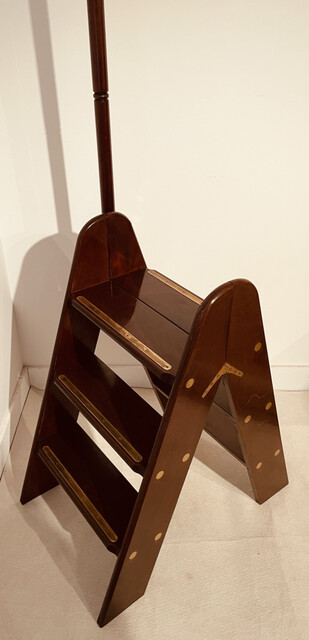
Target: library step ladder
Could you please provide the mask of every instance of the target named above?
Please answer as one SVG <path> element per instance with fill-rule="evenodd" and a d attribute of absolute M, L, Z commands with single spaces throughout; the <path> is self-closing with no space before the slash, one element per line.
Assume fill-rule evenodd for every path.
<path fill-rule="evenodd" d="M 45 394 L 21 498 L 23 504 L 60 483 L 107 547 L 119 557 L 97 622 L 104 625 L 144 593 L 201 434 L 204 428 L 247 467 L 257 502 L 262 503 L 288 483 L 286 472 L 257 291 L 250 282 L 243 280 L 232 281 L 220 287 L 203 301 L 158 273 L 147 269 L 129 221 L 117 212 L 98 217 L 88 223 L 79 236 Z M 94 353 L 100 328 L 122 345 L 144 365 L 164 406 L 163 418 L 100 360 Z M 79 411 L 84 415 L 133 470 L 144 477 L 138 494 L 77 423 Z"/>
<path fill-rule="evenodd" d="M 230 281 L 202 300 L 156 271 L 148 270 L 129 220 L 114 210 L 105 35 L 103 0 L 88 0 L 88 10 L 102 206 L 103 213 L 86 224 L 78 238 L 45 392 L 20 501 L 25 503 L 58 484 L 62 486 L 108 549 L 118 557 L 98 619 L 99 626 L 105 625 L 144 593 L 200 437 L 204 429 L 247 467 L 256 500 L 261 504 L 288 483 L 257 291 L 250 282 L 243 280 Z M 100 329 L 108 334 L 143 364 L 163 409 L 162 417 L 94 354 Z M 79 413 L 89 421 L 132 469 L 143 477 L 139 492 L 133 487 L 78 424 Z"/>

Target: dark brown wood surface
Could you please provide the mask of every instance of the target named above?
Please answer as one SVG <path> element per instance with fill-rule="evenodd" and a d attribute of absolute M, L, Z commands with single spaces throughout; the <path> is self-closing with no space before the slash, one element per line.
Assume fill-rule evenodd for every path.
<path fill-rule="evenodd" d="M 240 442 L 256 499 L 261 504 L 286 485 L 288 481 L 272 383 L 262 319 L 258 295 L 255 287 L 248 281 L 238 282 L 234 289 L 227 354 L 227 359 L 232 362 L 245 373 L 240 383 L 234 376 L 229 376 L 228 383 L 230 394 L 230 402 L 237 423 Z"/>
<path fill-rule="evenodd" d="M 57 481 L 39 457 L 39 439 L 41 431 L 50 435 L 50 426 L 49 416 L 54 412 L 54 400 L 52 392 L 52 384 L 58 366 L 74 358 L 76 347 L 73 335 L 78 335 L 80 340 L 90 351 L 94 352 L 99 332 L 99 329 L 80 314 L 72 314 L 71 310 L 70 299 L 74 290 L 108 280 L 109 276 L 109 259 L 107 237 L 107 222 L 102 216 L 98 216 L 87 223 L 80 233 L 77 242 L 63 307 L 44 395 L 22 491 L 21 500 L 23 504 L 55 486 Z M 77 418 L 78 410 L 72 407 L 71 414 L 73 418 Z M 57 423 L 50 423 L 53 424 L 52 434 L 57 432 Z M 90 256 L 94 257 L 97 253 L 98 258 L 90 260 Z"/>
<path fill-rule="evenodd" d="M 40 449 L 40 456 L 45 460 L 43 449 L 48 446 L 65 468 L 67 476 L 71 476 L 98 513 L 102 516 L 117 535 L 117 540 L 112 543 L 101 528 L 99 517 L 88 509 L 85 498 L 77 493 L 70 480 L 59 478 L 56 465 L 50 465 L 51 472 L 56 474 L 58 479 L 76 505 L 110 551 L 116 554 L 119 552 L 132 512 L 137 495 L 136 491 L 91 439 L 71 417 L 63 411 L 62 416 L 62 422 L 57 424 L 57 433 L 51 436 L 45 434 Z"/>
<path fill-rule="evenodd" d="M 179 293 L 155 278 L 143 274 L 143 259 L 131 226 L 118 214 L 108 214 L 90 222 L 83 230 L 78 241 L 50 372 L 21 500 L 26 501 L 50 488 L 59 480 L 100 537 L 120 555 L 99 618 L 99 625 L 105 624 L 144 593 L 202 430 L 206 427 L 216 440 L 247 466 L 257 500 L 263 502 L 286 484 L 287 479 L 272 389 L 264 334 L 256 292 L 253 285 L 245 281 L 230 282 L 215 291 L 197 308 L 189 334 L 181 328 Z M 131 499 L 132 515 L 124 517 L 127 529 L 118 535 L 123 544 L 108 541 L 100 523 L 100 517 L 109 521 L 113 531 L 117 529 L 115 516 L 97 498 L 93 487 L 100 477 L 100 470 L 95 471 L 95 480 L 88 493 L 85 467 L 78 474 L 75 463 L 70 466 L 68 441 L 72 434 L 79 410 L 93 423 L 129 464 L 145 475 L 136 501 Z M 93 355 L 100 326 L 150 369 L 153 383 L 160 390 L 164 414 L 162 419 L 136 398 L 134 392 L 128 388 Z M 119 336 L 91 313 L 85 313 L 79 301 L 81 295 L 136 337 L 169 361 L 173 368 L 166 373 L 149 361 L 131 341 Z M 110 422 L 144 460 L 132 462 L 117 441 L 100 422 L 97 412 Z M 76 386 L 73 393 L 64 386 L 62 376 Z M 153 303 L 150 296 L 152 284 L 156 290 Z M 157 288 L 164 288 L 162 305 Z M 62 445 L 63 433 L 67 433 L 66 446 Z M 212 405 L 215 397 L 223 406 Z M 168 313 L 168 297 L 173 307 Z M 116 507 L 121 511 L 121 498 Z M 117 224 L 121 230 L 117 237 Z"/>
<path fill-rule="evenodd" d="M 102 214 L 85 224 L 78 239 L 41 410 L 27 469 L 21 499 L 23 504 L 60 483 L 104 543 L 118 558 L 98 620 L 102 627 L 144 593 L 202 432 L 204 428 L 247 467 L 257 501 L 262 503 L 288 483 L 278 423 L 258 296 L 252 284 L 243 280 L 226 283 L 213 292 L 203 301 L 160 273 L 148 270 L 130 221 L 124 216 L 114 212 L 114 200 L 104 13 L 104 0 L 87 0 L 101 191 Z M 112 336 L 144 365 L 164 410 L 163 419 L 94 355 L 100 328 Z M 77 423 L 80 410 L 132 468 L 143 474 L 143 480 L 138 494 Z"/>
<path fill-rule="evenodd" d="M 109 106 L 108 81 L 105 28 L 104 5 L 103 0 L 87 0 L 90 44 L 95 112 L 98 155 L 102 210 L 103 213 L 111 212 L 115 211 L 113 179 L 112 158 L 110 125 Z"/>
<path fill-rule="evenodd" d="M 230 414 L 226 412 L 214 401 L 207 416 L 206 423 L 204 430 L 228 451 L 241 462 L 244 463 L 244 458 L 238 435 L 237 423 Z"/>
<path fill-rule="evenodd" d="M 99 328 L 84 316 L 72 310 L 71 301 L 72 295 L 76 292 L 108 281 L 110 276 L 110 259 L 108 235 L 108 221 L 109 215 L 100 215 L 89 221 L 83 228 L 78 237 L 68 284 L 45 391 L 37 427 L 32 447 L 22 491 L 21 500 L 23 504 L 55 486 L 57 481 L 39 457 L 38 453 L 40 448 L 40 434 L 48 431 L 48 436 L 57 431 L 57 421 L 50 423 L 49 416 L 54 410 L 53 382 L 55 378 L 69 362 L 78 362 L 78 351 L 80 342 L 89 350 L 90 354 L 94 352 L 99 332 Z M 123 255 L 122 262 L 123 268 L 127 263 L 128 271 L 132 266 L 134 259 L 130 259 L 130 246 L 135 253 L 135 260 L 138 246 L 136 239 L 130 223 L 125 225 L 127 232 L 127 237 L 121 236 L 123 240 L 122 251 Z M 78 409 L 72 405 L 70 413 L 75 420 L 78 414 Z M 113 215 L 120 220 L 123 229 L 123 216 Z M 117 244 L 118 254 L 121 247 L 120 240 Z"/>
<path fill-rule="evenodd" d="M 185 351 L 175 384 L 166 409 L 160 429 L 120 554 L 103 605 L 98 622 L 102 626 L 121 612 L 144 593 L 178 498 L 182 486 L 189 468 L 219 382 L 213 386 L 206 398 L 202 398 L 203 390 L 214 377 L 225 358 L 232 290 L 232 286 L 228 285 L 219 289 L 201 305 Z M 187 382 L 194 378 L 194 385 L 188 388 Z M 214 334 L 218 340 L 213 340 Z"/>
<path fill-rule="evenodd" d="M 190 332 L 194 319 L 199 307 L 197 303 L 158 279 L 154 276 L 146 269 L 142 269 L 117 279 L 117 285 L 151 308 L 187 333 Z"/>
<path fill-rule="evenodd" d="M 67 401 L 74 404 L 103 436 L 125 461 L 128 465 L 141 474 L 145 472 L 162 417 L 106 365 L 88 350 L 81 346 L 76 349 L 76 358 L 71 358 L 61 364 L 54 380 L 54 391 L 61 402 L 67 407 Z M 82 394 L 86 401 L 81 398 L 60 381 L 64 375 Z M 133 458 L 127 443 L 140 454 L 141 460 L 137 461 Z M 109 430 L 109 423 L 114 428 Z M 94 406 L 97 411 L 92 411 Z"/>
<path fill-rule="evenodd" d="M 115 281 L 113 281 L 77 293 L 72 300 L 72 304 L 110 335 L 150 369 L 159 377 L 165 380 L 171 379 L 171 385 L 176 375 L 180 358 L 188 337 L 186 333 L 150 307 L 120 288 Z M 91 303 L 96 309 L 101 311 L 135 337 L 170 365 L 171 369 L 167 371 L 150 359 L 143 350 L 135 346 L 133 342 L 124 337 L 102 320 L 86 306 L 82 299 Z"/>

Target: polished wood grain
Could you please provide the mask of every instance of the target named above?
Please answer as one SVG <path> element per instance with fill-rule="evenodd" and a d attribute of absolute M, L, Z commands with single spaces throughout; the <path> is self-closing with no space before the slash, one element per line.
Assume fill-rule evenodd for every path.
<path fill-rule="evenodd" d="M 128 529 L 101 611 L 98 622 L 103 626 L 143 594 L 145 590 L 163 541 L 182 486 L 188 471 L 219 382 L 214 385 L 206 398 L 202 399 L 202 392 L 206 382 L 212 379 L 226 355 L 226 346 L 229 324 L 229 314 L 232 292 L 232 286 L 227 285 L 220 288 L 201 305 L 192 330 L 191 341 L 187 346 L 161 425 Z M 186 383 L 188 379 L 195 379 L 195 384 L 188 389 Z M 154 540 L 158 531 L 163 533 L 159 541 Z M 213 335 L 218 337 L 214 344 Z"/>
<path fill-rule="evenodd" d="M 44 436 L 39 452 L 40 457 L 57 479 L 108 549 L 118 555 L 137 496 L 137 492 L 75 421 L 67 414 L 65 422 L 57 424 L 57 434 L 48 437 Z M 111 530 L 116 534 L 117 539 L 111 539 Z M 46 450 L 46 446 L 53 454 L 51 456 Z M 108 527 L 103 526 L 103 521 L 107 523 Z"/>
<path fill-rule="evenodd" d="M 147 268 L 135 271 L 117 279 L 117 285 L 151 308 L 177 326 L 188 334 L 190 332 L 194 319 L 199 307 L 198 303 L 192 300 L 182 293 L 171 287 L 165 282 L 152 276 Z"/>
<path fill-rule="evenodd" d="M 48 445 L 44 445 L 39 451 L 39 455 L 67 492 L 80 507 L 80 511 L 87 513 L 87 519 L 95 523 L 95 528 L 99 528 L 106 539 L 113 543 L 117 542 L 118 536 L 103 517 L 67 469 Z"/>
<path fill-rule="evenodd" d="M 94 317 L 103 329 L 111 329 L 117 335 L 125 340 L 125 344 L 130 344 L 130 347 L 136 348 L 137 352 L 141 353 L 158 366 L 165 371 L 171 371 L 172 365 L 165 360 L 157 353 L 124 327 L 123 325 L 118 322 L 102 310 L 102 304 L 99 306 L 90 301 L 88 297 L 82 296 L 77 296 L 73 303 L 75 307 L 80 309 L 83 312 L 90 317 Z"/>
<path fill-rule="evenodd" d="M 203 298 L 201 298 L 181 285 L 180 285 L 166 276 L 159 272 L 155 270 L 148 270 L 148 274 L 154 277 L 162 282 L 174 290 L 179 292 L 183 296 L 199 305 L 203 302 Z"/>
<path fill-rule="evenodd" d="M 89 393 L 86 397 L 84 390 L 82 392 L 80 383 L 76 384 L 72 381 L 71 377 L 61 374 L 55 380 L 55 386 L 88 418 L 90 422 L 94 422 L 99 425 L 99 429 L 104 437 L 111 440 L 111 442 L 122 450 L 123 454 L 129 457 L 131 463 L 142 463 L 143 457 L 135 447 L 131 443 L 127 437 L 106 417 L 104 408 L 104 413 L 89 399 Z"/>
<path fill-rule="evenodd" d="M 264 502 L 287 484 L 288 480 L 275 402 L 259 300 L 256 288 L 248 280 L 235 284 L 231 312 L 229 336 L 227 352 L 227 358 L 232 359 L 245 372 L 240 385 L 232 376 L 228 376 L 228 385 L 230 392 L 230 402 L 237 425 L 239 438 L 248 470 L 256 500 L 260 503 Z"/>
<path fill-rule="evenodd" d="M 205 431 L 210 435 L 230 453 L 241 462 L 244 463 L 244 458 L 238 435 L 237 422 L 230 414 L 226 412 L 214 401 L 207 416 Z"/>
<path fill-rule="evenodd" d="M 148 269 L 130 221 L 123 215 L 115 212 L 109 111 L 104 6 L 103 0 L 87 0 L 98 150 L 102 213 L 88 222 L 79 234 L 68 284 L 46 387 L 22 491 L 21 502 L 25 503 L 60 483 L 108 549 L 119 556 L 97 621 L 102 627 L 141 596 L 145 591 L 203 429 L 207 431 L 248 469 L 256 500 L 262 503 L 288 483 L 275 404 L 261 314 L 257 293 L 252 284 L 243 280 L 231 281 L 216 289 L 203 301 L 185 288 L 157 271 Z M 100 329 L 103 330 L 143 364 L 163 409 L 162 417 L 150 407 L 94 354 Z M 84 415 L 131 468 L 144 476 L 138 493 L 77 423 L 79 411 Z"/>
<path fill-rule="evenodd" d="M 262 321 L 254 287 L 245 281 L 230 282 L 215 291 L 199 306 L 184 295 L 186 303 L 197 307 L 189 333 L 179 327 L 177 301 L 168 314 L 166 299 L 164 313 L 157 293 L 152 302 L 147 284 L 136 289 L 137 283 L 145 283 L 141 253 L 131 256 L 136 250 L 137 242 L 132 229 L 120 215 L 115 213 L 94 219 L 82 231 L 77 246 L 46 391 L 23 490 L 22 501 L 26 501 L 52 487 L 59 480 L 100 536 L 98 523 L 77 495 L 75 481 L 119 538 L 118 561 L 98 621 L 100 625 L 104 625 L 144 593 L 200 435 L 204 428 L 237 458 L 246 464 L 258 502 L 263 502 L 287 483 L 287 478 L 275 408 Z M 71 470 L 67 454 L 56 448 L 64 426 L 72 437 L 79 409 L 93 423 L 129 464 L 138 467 L 144 478 L 127 523 L 127 530 L 120 533 L 103 503 L 99 510 L 92 491 L 88 494 L 75 468 Z M 108 381 L 112 374 L 102 366 L 92 365 L 96 360 L 93 354 L 99 329 L 103 329 L 143 363 L 151 373 L 153 383 L 158 389 L 164 411 L 162 420 L 157 416 L 144 442 L 137 432 L 147 431 L 148 423 L 141 418 L 134 431 L 134 421 L 115 420 L 115 409 L 127 394 L 131 415 L 135 412 L 136 401 L 118 385 L 117 400 Z M 171 364 L 171 370 L 166 372 L 137 347 L 136 343 L 121 335 L 81 304 L 80 298 L 86 299 Z M 51 463 L 43 464 L 43 449 L 48 446 L 75 482 L 63 482 L 63 476 Z M 183 294 L 154 277 L 155 286 L 167 288 L 163 296 L 177 298 Z M 134 460 L 120 441 L 122 436 L 141 457 L 141 461 Z M 62 375 L 70 380 L 80 393 L 64 390 Z M 119 440 L 104 424 L 104 417 L 120 435 Z M 229 412 L 213 404 L 215 398 L 228 408 Z M 263 420 L 258 402 L 265 402 Z M 101 256 L 102 264 L 97 262 L 94 245 Z M 97 381 L 91 373 L 93 367 L 99 373 Z M 98 468 L 96 478 L 99 483 L 100 472 Z M 88 356 L 80 357 L 82 349 Z M 117 224 L 121 231 L 117 239 Z M 122 510 L 122 498 L 117 507 Z M 113 241 L 108 237 L 111 228 Z"/>
<path fill-rule="evenodd" d="M 93 425 L 132 469 L 144 475 L 161 420 L 161 416 L 145 401 L 137 394 L 115 373 L 97 357 L 78 344 L 74 357 L 62 363 L 54 379 L 53 390 L 62 404 L 66 407 L 68 402 L 74 405 Z M 62 376 L 66 377 L 82 394 L 86 401 L 68 388 L 62 381 Z M 139 455 L 141 459 L 136 460 L 136 456 L 129 451 L 132 447 Z"/>
<path fill-rule="evenodd" d="M 113 279 L 140 269 L 146 269 L 146 264 L 132 226 L 127 217 L 119 213 L 115 213 L 107 216 L 108 228 L 108 236 L 110 256 L 110 278 Z"/>
<path fill-rule="evenodd" d="M 134 252 L 138 245 L 132 227 L 129 223 L 125 225 L 128 237 L 121 236 L 123 245 L 120 240 L 116 243 L 117 251 L 111 253 L 109 249 L 108 222 L 110 214 L 100 215 L 90 220 L 83 228 L 78 237 L 55 344 L 37 427 L 34 438 L 21 496 L 21 503 L 25 503 L 56 485 L 57 481 L 42 462 L 38 454 L 40 446 L 39 440 L 40 434 L 50 430 L 50 425 L 54 425 L 52 430 L 57 431 L 57 421 L 49 421 L 49 415 L 55 411 L 55 400 L 52 387 L 54 378 L 67 362 L 78 360 L 77 349 L 80 342 L 93 354 L 99 333 L 99 328 L 84 316 L 73 309 L 71 303 L 72 295 L 77 291 L 103 283 L 109 282 L 110 272 L 110 255 L 115 255 L 117 260 L 118 251 L 122 250 L 123 256 L 121 263 L 123 268 L 127 265 L 129 269 L 134 261 L 130 259 L 130 246 Z M 111 214 L 116 219 L 123 230 L 123 215 Z M 73 418 L 77 418 L 78 410 L 72 403 L 70 413 Z"/>
<path fill-rule="evenodd" d="M 112 157 L 110 123 L 109 106 L 108 79 L 105 27 L 104 5 L 102 0 L 87 0 L 92 73 L 94 98 L 95 113 L 99 167 L 102 213 L 113 212 L 115 208 L 113 178 Z"/>
<path fill-rule="evenodd" d="M 176 375 L 180 358 L 187 340 L 187 334 L 166 318 L 120 287 L 116 280 L 83 290 L 82 297 L 79 292 L 72 299 L 73 306 L 95 323 L 99 327 L 114 338 L 120 344 L 159 377 L 163 380 L 170 380 L 171 385 Z M 143 346 L 152 352 L 150 355 Z M 124 331 L 119 332 L 120 326 Z M 98 311 L 102 311 L 101 317 Z M 130 339 L 131 335 L 135 340 Z M 129 334 L 128 338 L 125 332 Z"/>

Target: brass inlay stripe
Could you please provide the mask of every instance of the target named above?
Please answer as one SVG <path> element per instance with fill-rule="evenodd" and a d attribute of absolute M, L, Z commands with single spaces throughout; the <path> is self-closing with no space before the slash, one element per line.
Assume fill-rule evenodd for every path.
<path fill-rule="evenodd" d="M 130 457 L 133 461 L 138 463 L 142 461 L 142 457 L 139 453 L 116 428 L 91 402 L 74 384 L 73 382 L 64 375 L 59 375 L 55 382 L 56 382 L 57 386 L 64 386 L 85 408 L 101 425 L 103 429 L 107 431 L 110 436 L 115 440 Z M 61 385 L 58 385 L 60 381 Z"/>
<path fill-rule="evenodd" d="M 69 487 L 81 502 L 88 513 L 92 517 L 108 539 L 112 542 L 116 542 L 118 539 L 117 535 L 96 508 L 62 463 L 49 446 L 46 445 L 41 449 L 48 460 L 50 465 L 54 468 L 56 477 L 65 485 Z"/>
<path fill-rule="evenodd" d="M 161 274 L 154 270 L 148 270 L 148 273 L 154 277 L 158 279 L 180 293 L 194 302 L 200 305 L 203 301 L 203 299 L 196 295 L 180 285 L 179 285 L 165 276 Z"/>
<path fill-rule="evenodd" d="M 205 398 L 208 393 L 215 384 L 221 377 L 227 373 L 230 373 L 240 377 L 244 376 L 243 372 L 237 369 L 228 363 L 225 363 L 218 372 L 214 378 L 210 383 L 202 395 L 202 398 Z"/>
<path fill-rule="evenodd" d="M 84 297 L 79 295 L 76 299 L 81 305 L 85 307 L 98 318 L 130 342 L 137 348 L 158 365 L 165 370 L 171 370 L 172 366 L 142 342 L 123 327 Z"/>

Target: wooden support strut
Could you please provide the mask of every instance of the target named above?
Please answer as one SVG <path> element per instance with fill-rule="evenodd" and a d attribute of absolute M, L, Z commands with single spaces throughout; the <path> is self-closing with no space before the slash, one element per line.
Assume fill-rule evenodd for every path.
<path fill-rule="evenodd" d="M 87 0 L 90 44 L 94 98 L 99 168 L 102 214 L 115 211 L 111 142 L 110 121 L 109 108 L 108 77 L 106 47 L 104 4 L 104 0 Z"/>

